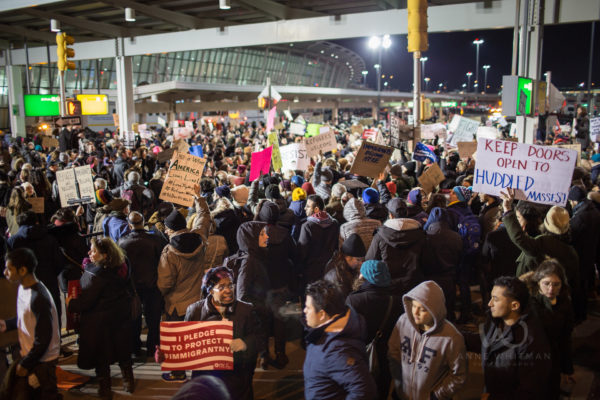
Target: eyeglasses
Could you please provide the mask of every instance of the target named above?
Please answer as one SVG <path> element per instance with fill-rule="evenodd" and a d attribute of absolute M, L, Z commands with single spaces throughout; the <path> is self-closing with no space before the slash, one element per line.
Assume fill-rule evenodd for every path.
<path fill-rule="evenodd" d="M 232 283 L 228 285 L 224 285 L 216 286 L 212 289 L 215 290 L 217 292 L 221 292 L 227 289 L 232 290 L 232 292 L 235 288 L 235 285 Z"/>

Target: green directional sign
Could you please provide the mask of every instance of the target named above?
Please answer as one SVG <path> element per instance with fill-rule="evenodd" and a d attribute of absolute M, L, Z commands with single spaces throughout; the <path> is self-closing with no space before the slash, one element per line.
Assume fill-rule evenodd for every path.
<path fill-rule="evenodd" d="M 517 104 L 516 115 L 529 115 L 531 114 L 533 86 L 533 80 L 526 78 L 520 77 L 518 78 L 517 93 Z"/>
<path fill-rule="evenodd" d="M 60 116 L 60 95 L 56 94 L 48 94 L 46 95 L 24 95 L 25 116 L 29 117 L 42 116 Z"/>

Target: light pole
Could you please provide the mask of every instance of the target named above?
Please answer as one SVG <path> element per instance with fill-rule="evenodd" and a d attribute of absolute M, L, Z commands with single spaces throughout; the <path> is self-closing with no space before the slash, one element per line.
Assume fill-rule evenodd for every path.
<path fill-rule="evenodd" d="M 387 34 L 382 37 L 376 36 L 371 37 L 368 44 L 371 49 L 378 49 L 378 63 L 374 66 L 377 71 L 377 114 L 376 119 L 379 120 L 379 113 L 381 93 L 381 81 L 382 49 L 386 49 L 390 47 L 392 43 L 391 40 L 390 35 Z"/>
<path fill-rule="evenodd" d="M 475 72 L 476 70 L 475 77 L 475 83 L 479 83 L 478 75 L 479 69 L 479 46 L 483 43 L 485 42 L 483 41 L 485 40 L 476 38 L 473 42 L 476 46 L 476 67 Z"/>
<path fill-rule="evenodd" d="M 427 93 L 428 89 L 428 85 L 430 81 L 430 78 L 429 77 L 425 77 L 424 80 L 426 85 L 425 90 Z"/>
<path fill-rule="evenodd" d="M 425 77 L 425 64 L 427 60 L 428 62 L 428 57 L 420 57 L 421 66 L 422 76 Z"/>
<path fill-rule="evenodd" d="M 472 72 L 467 72 L 466 74 L 468 82 L 467 80 L 467 92 L 469 92 L 470 86 L 470 82 L 472 74 Z"/>
<path fill-rule="evenodd" d="M 484 88 L 483 92 L 486 93 L 487 91 L 487 80 L 488 70 L 490 67 L 490 65 L 485 65 L 483 66 L 484 72 Z"/>

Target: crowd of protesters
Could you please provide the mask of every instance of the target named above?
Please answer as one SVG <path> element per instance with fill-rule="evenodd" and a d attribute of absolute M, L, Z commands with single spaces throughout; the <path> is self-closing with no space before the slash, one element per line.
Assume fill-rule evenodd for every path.
<path fill-rule="evenodd" d="M 174 138 L 171 129 L 159 129 L 127 148 L 114 133 L 64 129 L 58 132 L 59 148 L 42 148 L 42 134 L 22 140 L 2 137 L 0 155 L 0 248 L 8 282 L 19 285 L 18 292 L 2 291 L 2 303 L 15 305 L 0 323 L 0 332 L 18 329 L 18 343 L 10 343 L 2 354 L 0 398 L 60 399 L 54 371 L 61 352 L 62 309 L 77 317 L 77 367 L 95 370 L 100 398 L 112 399 L 111 364 L 119 363 L 124 391 L 135 393 L 133 357 L 163 361 L 159 340 L 159 321 L 233 320 L 234 371 L 173 371 L 162 374 L 165 381 L 186 382 L 177 396 L 199 393 L 217 398 L 252 399 L 255 367 L 284 369 L 289 361 L 286 351 L 288 315 L 281 311 L 292 302 L 303 308 L 305 397 L 309 399 L 449 399 L 459 392 L 469 377 L 467 351 L 481 354 L 485 386 L 483 398 L 559 399 L 561 384 L 574 382 L 570 340 L 574 326 L 586 319 L 588 299 L 595 296 L 600 234 L 600 192 L 597 185 L 600 157 L 588 147 L 587 134 L 575 136 L 583 145 L 582 166 L 575 169 L 566 207 L 552 207 L 515 200 L 509 187 L 501 198 L 471 191 L 475 161 L 461 156 L 437 140 L 430 145 L 446 178 L 429 194 L 419 187 L 419 178 L 433 161 L 416 162 L 404 146 L 375 180 L 349 173 L 361 141 L 360 134 L 352 133 L 349 125 L 334 125 L 338 150 L 315 156 L 306 171 L 273 171 L 250 182 L 251 152 L 269 146 L 262 126 L 197 124 L 189 138 Z M 207 163 L 200 184 L 194 187 L 194 207 L 185 208 L 159 199 L 170 161 L 158 161 L 160 153 L 175 145 L 175 139 L 202 146 Z M 56 171 L 88 165 L 94 178 L 95 196 L 92 202 L 62 208 Z M 303 139 L 283 129 L 279 135 L 280 146 Z M 44 210 L 35 214 L 28 198 L 43 197 Z M 481 333 L 473 333 L 463 326 L 481 321 Z M 79 281 L 81 291 L 76 296 L 68 290 L 72 281 Z M 481 307 L 470 289 L 478 284 Z M 144 320 L 148 331 L 145 342 L 140 339 Z"/>

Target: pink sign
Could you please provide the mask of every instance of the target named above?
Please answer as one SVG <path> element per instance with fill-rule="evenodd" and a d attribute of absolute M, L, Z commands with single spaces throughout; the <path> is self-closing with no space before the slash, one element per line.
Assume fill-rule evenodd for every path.
<path fill-rule="evenodd" d="M 268 134 L 272 130 L 274 126 L 274 122 L 276 115 L 276 107 L 273 107 L 273 108 L 269 110 L 267 122 L 266 131 Z"/>
<path fill-rule="evenodd" d="M 233 321 L 205 321 L 199 322 L 191 321 L 189 322 L 160 322 L 160 348 L 165 357 L 165 361 L 161 365 L 161 370 L 165 371 L 178 370 L 233 370 L 233 353 L 230 348 L 230 344 L 233 338 Z"/>
<path fill-rule="evenodd" d="M 255 152 L 251 154 L 251 158 L 250 183 L 260 177 L 261 172 L 264 174 L 268 174 L 270 169 L 271 158 L 272 152 L 272 145 L 264 150 L 259 152 Z"/>
<path fill-rule="evenodd" d="M 368 139 L 375 140 L 375 139 L 377 135 L 377 130 L 373 129 L 366 129 L 363 131 L 362 138 L 364 139 Z"/>

